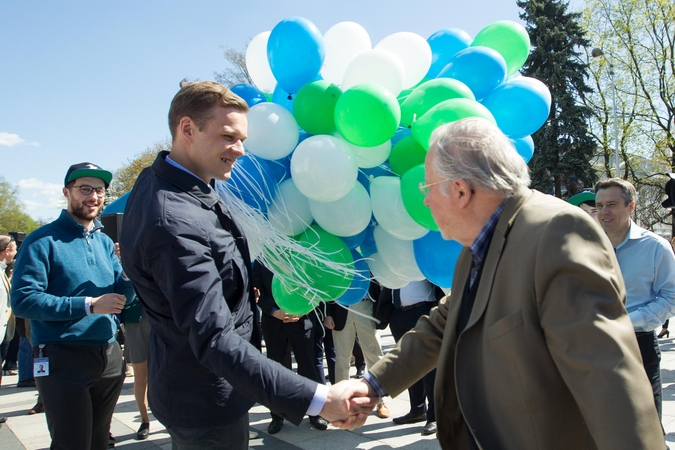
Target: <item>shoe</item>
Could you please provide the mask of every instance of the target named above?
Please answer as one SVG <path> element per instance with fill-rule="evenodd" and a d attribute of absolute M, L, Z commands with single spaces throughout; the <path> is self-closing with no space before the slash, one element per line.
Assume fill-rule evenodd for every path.
<path fill-rule="evenodd" d="M 389 418 L 391 414 L 388 408 L 385 403 L 379 403 L 377 406 L 377 416 L 380 418 Z"/>
<path fill-rule="evenodd" d="M 667 339 L 669 336 L 669 330 L 666 328 L 662 328 L 662 329 L 659 333 L 657 337 L 660 338 L 666 337 Z"/>
<path fill-rule="evenodd" d="M 427 420 L 426 413 L 415 414 L 410 412 L 403 416 L 392 419 L 395 424 L 410 424 L 415 423 L 422 422 Z"/>
<path fill-rule="evenodd" d="M 35 381 L 34 379 L 30 379 L 26 380 L 23 380 L 18 382 L 16 386 L 18 388 L 23 388 L 34 387 L 36 386 Z"/>
<path fill-rule="evenodd" d="M 44 411 L 44 406 L 42 402 L 38 401 L 32 408 L 28 410 L 28 415 L 32 415 L 45 412 Z"/>
<path fill-rule="evenodd" d="M 11 370 L 3 370 L 3 375 L 14 376 L 18 375 L 18 371 L 17 370 L 13 370 L 9 369 Z"/>
<path fill-rule="evenodd" d="M 249 430 L 249 440 L 252 440 L 258 438 L 258 433 L 255 431 Z"/>
<path fill-rule="evenodd" d="M 273 417 L 271 422 L 269 425 L 267 430 L 268 434 L 275 434 L 279 432 L 283 426 L 284 420 L 280 418 Z"/>
<path fill-rule="evenodd" d="M 136 434 L 137 441 L 138 440 L 144 440 L 148 438 L 149 436 L 149 425 L 151 424 L 143 422 L 139 428 Z"/>
<path fill-rule="evenodd" d="M 435 421 L 429 421 L 425 425 L 421 434 L 427 436 L 425 435 L 429 435 L 436 434 L 437 430 L 437 425 Z"/>
<path fill-rule="evenodd" d="M 326 430 L 329 423 L 328 421 L 320 416 L 310 416 L 309 420 L 311 425 L 315 427 L 318 430 L 322 430 L 320 431 Z"/>
<path fill-rule="evenodd" d="M 356 373 L 355 376 L 355 378 L 359 379 L 363 378 L 365 371 L 365 369 L 363 368 L 359 368 Z"/>
<path fill-rule="evenodd" d="M 5 423 L 7 421 L 7 417 L 0 417 L 0 424 Z"/>
<path fill-rule="evenodd" d="M 109 433 L 109 438 L 108 447 L 109 449 L 114 448 L 115 448 L 116 442 L 115 438 L 113 437 L 112 433 Z"/>

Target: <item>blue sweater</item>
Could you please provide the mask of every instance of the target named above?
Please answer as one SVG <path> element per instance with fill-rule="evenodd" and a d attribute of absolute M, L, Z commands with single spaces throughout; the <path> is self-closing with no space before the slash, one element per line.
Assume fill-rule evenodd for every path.
<path fill-rule="evenodd" d="M 85 297 L 95 297 L 114 292 L 126 295 L 128 303 L 133 297 L 134 292 L 131 280 L 123 280 L 121 264 L 114 252 L 114 244 L 110 238 L 99 231 L 103 227 L 97 220 L 91 233 L 73 219 L 64 209 L 58 219 L 32 232 L 23 242 L 15 266 L 10 304 L 16 316 L 31 319 L 31 341 L 33 345 L 49 344 L 105 345 L 114 341 L 117 329 L 113 316 L 108 314 L 86 314 Z"/>

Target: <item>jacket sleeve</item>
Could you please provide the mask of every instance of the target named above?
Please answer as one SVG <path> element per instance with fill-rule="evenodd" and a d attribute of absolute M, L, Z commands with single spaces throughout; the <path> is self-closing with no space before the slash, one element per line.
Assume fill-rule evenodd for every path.
<path fill-rule="evenodd" d="M 235 327 L 234 319 L 223 294 L 223 282 L 241 282 L 233 268 L 230 273 L 231 279 L 223 280 L 213 259 L 209 237 L 194 223 L 180 223 L 174 231 L 167 227 L 160 227 L 148 233 L 153 255 L 146 266 L 168 302 L 172 318 L 178 330 L 186 336 L 193 353 L 200 364 L 216 374 L 225 378 L 235 390 L 264 405 L 297 425 L 302 420 L 316 391 L 317 383 L 298 376 L 277 363 L 267 358 L 239 334 Z M 218 236 L 233 254 L 237 246 L 231 236 Z"/>
<path fill-rule="evenodd" d="M 33 241 L 24 244 L 17 260 L 13 277 L 13 286 L 11 294 L 11 303 L 13 311 L 18 316 L 34 320 L 53 321 L 62 321 L 81 318 L 86 315 L 85 304 L 85 296 L 75 296 L 71 297 L 51 295 L 46 292 L 49 285 L 49 254 L 42 241 Z"/>

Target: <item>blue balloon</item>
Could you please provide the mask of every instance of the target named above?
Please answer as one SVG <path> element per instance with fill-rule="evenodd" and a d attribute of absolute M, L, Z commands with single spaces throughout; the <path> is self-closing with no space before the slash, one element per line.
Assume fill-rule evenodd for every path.
<path fill-rule="evenodd" d="M 481 102 L 493 115 L 501 131 L 511 138 L 521 138 L 532 134 L 540 128 L 547 120 L 551 106 L 551 96 L 547 87 L 539 80 L 528 77 L 518 77 L 509 79 L 496 88 L 487 96 Z"/>
<path fill-rule="evenodd" d="M 364 299 L 367 295 L 370 284 L 370 277 L 371 277 L 368 265 L 361 255 L 355 250 L 351 250 L 354 261 L 354 266 L 357 272 L 354 276 L 350 285 L 346 292 L 335 301 L 345 306 L 353 305 Z"/>
<path fill-rule="evenodd" d="M 505 80 L 507 71 L 506 63 L 503 57 L 496 51 L 490 48 L 481 46 L 477 46 L 468 48 L 459 52 L 453 56 L 448 64 L 443 68 L 438 77 L 451 78 L 459 80 L 468 86 L 472 91 L 478 101 L 487 95 Z"/>
<path fill-rule="evenodd" d="M 274 27 L 268 39 L 267 54 L 272 72 L 280 86 L 288 93 L 295 93 L 306 83 L 314 81 L 322 68 L 325 55 L 325 49 L 322 36 L 318 28 L 310 21 L 302 17 L 292 17 L 283 20 Z"/>
<path fill-rule="evenodd" d="M 447 240 L 442 237 L 440 232 L 431 231 L 423 237 L 413 241 L 414 256 L 418 266 L 423 275 L 432 283 L 444 288 L 452 288 L 452 281 L 457 260 L 462 249 L 462 245 L 453 240 Z"/>
<path fill-rule="evenodd" d="M 363 231 L 353 236 L 344 237 L 340 237 L 345 243 L 350 250 L 354 250 L 362 244 L 366 236 L 368 226 Z"/>
<path fill-rule="evenodd" d="M 399 126 L 393 137 L 391 139 L 391 144 L 392 148 L 401 140 L 404 138 L 412 135 L 412 131 L 409 127 Z"/>
<path fill-rule="evenodd" d="M 247 84 L 237 84 L 229 89 L 244 100 L 250 108 L 258 103 L 267 101 L 267 98 L 265 94 L 255 86 Z"/>
<path fill-rule="evenodd" d="M 361 254 L 366 258 L 373 254 L 377 252 L 377 249 L 374 237 L 374 229 L 376 225 L 374 218 L 373 217 L 370 224 L 366 227 L 365 232 L 366 232 L 363 241 L 359 247 Z"/>
<path fill-rule="evenodd" d="M 512 140 L 517 152 L 522 156 L 526 163 L 529 163 L 533 155 L 534 151 L 534 142 L 531 136 L 525 136 L 525 137 L 514 139 Z"/>
<path fill-rule="evenodd" d="M 272 97 L 272 102 L 278 104 L 282 106 L 286 109 L 293 115 L 293 102 L 294 100 L 293 96 L 281 88 L 279 84 L 275 88 Z"/>
<path fill-rule="evenodd" d="M 273 170 L 270 169 L 266 161 L 249 154 L 247 154 L 238 158 L 231 173 L 231 178 L 226 181 L 227 188 L 236 196 L 242 200 L 248 205 L 262 212 L 267 212 L 267 204 L 270 204 L 274 196 L 276 188 L 276 182 Z"/>
<path fill-rule="evenodd" d="M 432 51 L 432 60 L 430 68 L 425 77 L 431 79 L 436 77 L 450 61 L 453 56 L 460 51 L 469 47 L 472 41 L 471 36 L 463 30 L 455 28 L 446 28 L 436 32 L 427 39 Z"/>

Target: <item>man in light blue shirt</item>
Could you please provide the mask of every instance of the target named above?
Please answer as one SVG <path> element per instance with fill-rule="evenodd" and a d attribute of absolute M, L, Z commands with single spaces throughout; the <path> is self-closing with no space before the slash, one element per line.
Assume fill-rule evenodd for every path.
<path fill-rule="evenodd" d="M 598 183 L 595 188 L 596 194 L 596 204 L 599 222 L 607 234 L 615 249 L 627 291 L 626 307 L 635 331 L 647 375 L 652 385 L 657 410 L 661 418 L 661 398 L 660 353 L 658 341 L 654 331 L 659 326 L 675 314 L 675 256 L 668 241 L 655 234 L 636 225 L 631 219 L 637 197 L 636 190 L 632 184 L 622 179 L 612 178 Z"/>

